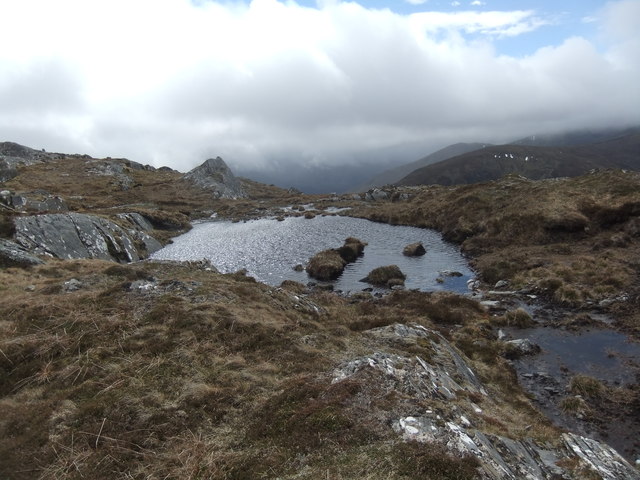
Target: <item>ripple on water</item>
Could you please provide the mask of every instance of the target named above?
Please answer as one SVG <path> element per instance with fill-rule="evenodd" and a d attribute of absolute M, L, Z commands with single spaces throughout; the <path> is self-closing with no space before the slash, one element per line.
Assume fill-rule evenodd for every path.
<path fill-rule="evenodd" d="M 358 291 L 369 286 L 358 281 L 374 268 L 385 265 L 397 264 L 407 276 L 406 287 L 425 291 L 446 290 L 466 292 L 466 282 L 473 274 L 464 258 L 456 247 L 443 241 L 436 231 L 403 226 L 394 226 L 348 217 L 319 216 L 313 219 L 291 217 L 279 222 L 270 218 L 237 223 L 222 221 L 201 223 L 185 234 L 173 239 L 173 243 L 152 255 L 152 259 L 175 260 L 192 260 L 209 259 L 221 272 L 228 273 L 244 268 L 258 280 L 273 285 L 278 285 L 284 280 L 292 280 L 306 284 L 310 279 L 305 272 L 295 272 L 292 267 L 299 264 L 305 265 L 310 257 L 322 250 L 341 246 L 347 237 L 354 236 L 368 243 L 364 255 L 354 263 L 347 266 L 342 276 L 334 284 L 336 289 L 344 291 Z M 428 253 L 421 257 L 407 257 L 401 254 L 404 246 L 421 240 Z M 447 270 L 462 272 L 462 277 L 441 277 L 439 272 Z M 436 281 L 440 276 L 444 283 Z"/>

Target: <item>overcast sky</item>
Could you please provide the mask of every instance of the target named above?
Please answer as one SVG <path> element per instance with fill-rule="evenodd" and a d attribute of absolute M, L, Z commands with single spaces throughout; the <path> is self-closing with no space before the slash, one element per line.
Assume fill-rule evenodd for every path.
<path fill-rule="evenodd" d="M 569 128 L 640 125 L 640 0 L 604 1 L 574 0 L 521 1 L 501 0 L 375 0 L 366 2 L 254 0 L 250 2 L 185 0 L 0 0 L 0 139 L 54 151 L 126 158 L 158 166 L 167 165 L 185 172 L 210 156 L 220 155 L 237 171 L 336 165 L 355 154 L 412 142 L 437 147 L 460 141 L 505 142 L 525 135 Z"/>

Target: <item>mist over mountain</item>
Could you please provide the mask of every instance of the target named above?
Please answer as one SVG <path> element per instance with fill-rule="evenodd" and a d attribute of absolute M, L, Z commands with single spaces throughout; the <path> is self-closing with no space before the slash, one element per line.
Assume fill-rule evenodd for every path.
<path fill-rule="evenodd" d="M 517 174 L 532 179 L 579 176 L 593 169 L 617 168 L 632 170 L 640 170 L 640 133 L 637 132 L 616 137 L 602 142 L 584 145 L 547 147 L 512 144 L 488 147 L 451 158 L 416 170 L 397 182 L 398 185 L 413 185 L 434 184 L 447 185 L 475 183 L 498 179 L 507 174 Z M 570 135 L 565 138 L 575 138 Z"/>

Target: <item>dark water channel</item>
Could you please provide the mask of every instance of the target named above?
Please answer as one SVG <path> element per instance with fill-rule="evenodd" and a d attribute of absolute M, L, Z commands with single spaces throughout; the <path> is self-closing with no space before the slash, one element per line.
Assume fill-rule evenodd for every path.
<path fill-rule="evenodd" d="M 591 317 L 600 320 L 593 325 L 568 330 L 552 326 L 552 321 L 562 320 L 563 316 L 573 316 L 573 311 L 555 311 L 551 314 L 543 308 L 532 308 L 531 312 L 541 325 L 533 328 L 504 330 L 509 338 L 526 338 L 541 347 L 540 353 L 515 360 L 514 365 L 521 384 L 533 397 L 539 408 L 559 426 L 604 442 L 612 446 L 624 457 L 633 464 L 640 458 L 640 412 L 636 409 L 626 413 L 615 411 L 615 405 L 608 404 L 614 411 L 593 412 L 585 416 L 563 411 L 562 400 L 574 396 L 569 387 L 572 378 L 579 374 L 595 378 L 611 387 L 631 387 L 640 383 L 640 344 L 631 340 L 628 336 L 607 328 L 611 318 L 604 318 L 595 311 Z"/>
<path fill-rule="evenodd" d="M 173 243 L 153 255 L 153 259 L 178 260 L 192 260 L 209 259 L 214 266 L 224 273 L 234 272 L 244 268 L 259 281 L 276 286 L 284 280 L 292 280 L 306 284 L 312 279 L 304 272 L 293 271 L 296 265 L 305 265 L 311 256 L 322 250 L 340 247 L 348 236 L 352 236 L 368 243 L 364 255 L 354 263 L 347 266 L 342 276 L 333 283 L 334 289 L 347 293 L 359 291 L 370 286 L 359 281 L 373 269 L 379 266 L 395 264 L 407 275 L 406 288 L 426 291 L 447 290 L 463 293 L 467 291 L 466 281 L 474 274 L 456 246 L 444 242 L 438 232 L 413 227 L 393 226 L 350 217 L 330 216 L 318 216 L 312 219 L 291 216 L 283 221 L 263 219 L 237 223 L 222 221 L 205 222 L 195 225 L 191 231 L 174 239 Z M 425 256 L 410 258 L 401 254 L 406 244 L 422 241 L 427 252 Z M 462 276 L 453 277 L 440 274 L 446 270 L 460 272 Z"/>

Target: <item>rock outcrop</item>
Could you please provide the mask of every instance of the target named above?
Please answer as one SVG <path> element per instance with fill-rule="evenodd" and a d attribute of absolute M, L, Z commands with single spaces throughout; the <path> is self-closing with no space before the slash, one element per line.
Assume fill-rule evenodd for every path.
<path fill-rule="evenodd" d="M 183 179 L 212 192 L 215 198 L 232 199 L 243 198 L 248 197 L 239 181 L 221 158 L 218 157 L 207 160 L 201 165 L 193 169 L 184 175 Z"/>
<path fill-rule="evenodd" d="M 26 250 L 37 255 L 45 255 L 61 259 L 84 258 L 94 258 L 122 262 L 138 261 L 159 248 L 160 244 L 146 233 L 133 227 L 128 231 L 111 221 L 97 216 L 76 213 L 50 214 L 15 218 L 15 238 L 17 243 Z"/>
<path fill-rule="evenodd" d="M 0 181 L 3 182 L 15 177 L 18 173 L 17 167 L 36 164 L 51 160 L 59 157 L 59 155 L 36 150 L 18 144 L 13 142 L 0 142 Z"/>
<path fill-rule="evenodd" d="M 372 399 L 361 395 L 353 400 L 358 405 L 367 405 L 367 410 L 360 410 L 362 417 L 354 421 L 370 425 L 378 424 L 390 427 L 406 441 L 424 443 L 427 449 L 431 445 L 441 445 L 461 456 L 475 457 L 478 462 L 478 478 L 494 480 L 597 478 L 608 480 L 638 480 L 640 473 L 608 445 L 575 434 L 563 433 L 555 444 L 539 442 L 527 437 L 513 438 L 488 432 L 482 425 L 490 411 L 497 405 L 464 356 L 459 352 L 439 333 L 419 325 L 395 324 L 367 331 L 374 353 L 347 361 L 332 372 L 333 384 L 362 381 L 377 386 L 376 397 L 397 399 L 393 406 L 384 403 L 384 408 L 376 407 Z M 429 352 L 429 357 L 400 354 L 394 347 L 405 348 L 419 344 Z"/>
<path fill-rule="evenodd" d="M 17 244 L 8 240 L 0 238 L 0 267 L 27 267 L 44 263 L 41 259 L 31 254 L 28 250 Z"/>

